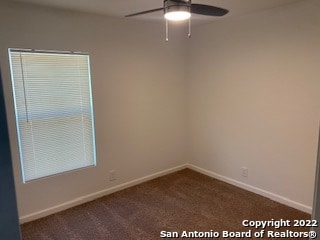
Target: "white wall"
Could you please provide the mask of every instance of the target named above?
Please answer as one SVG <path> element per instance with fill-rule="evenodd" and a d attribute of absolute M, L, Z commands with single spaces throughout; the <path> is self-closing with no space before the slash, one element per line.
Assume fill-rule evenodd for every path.
<path fill-rule="evenodd" d="M 103 16 L 86 14 L 44 8 L 19 4 L 1 2 L 0 7 L 0 47 L 1 65 L 8 109 L 18 203 L 20 217 L 24 218 L 29 215 L 76 199 L 106 189 L 180 165 L 185 163 L 184 151 L 185 131 L 183 122 L 185 118 L 184 79 L 185 60 L 184 53 L 185 47 L 178 41 L 180 34 L 171 33 L 171 40 L 167 44 L 164 40 L 164 25 L 134 21 L 125 19 L 114 19 Z M 8 47 L 81 51 L 90 53 L 91 63 L 96 130 L 97 154 L 97 167 L 85 170 L 78 171 L 28 183 L 24 185 L 21 178 L 14 118 L 7 51 Z M 109 170 L 116 170 L 117 181 L 111 182 L 107 179 Z"/>
<path fill-rule="evenodd" d="M 320 53 L 320 1 L 311 0 L 263 12 L 200 26 L 193 30 L 193 36 L 188 46 L 189 53 L 187 88 L 188 106 L 190 163 L 244 186 L 248 186 L 262 193 L 281 196 L 293 205 L 309 211 L 312 204 L 317 146 L 317 138 L 320 116 Z M 249 168 L 249 178 L 243 178 L 240 171 L 242 166 Z"/>

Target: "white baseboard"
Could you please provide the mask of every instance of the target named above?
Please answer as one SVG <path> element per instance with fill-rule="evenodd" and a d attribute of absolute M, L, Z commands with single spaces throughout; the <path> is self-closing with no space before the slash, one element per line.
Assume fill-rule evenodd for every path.
<path fill-rule="evenodd" d="M 150 180 L 181 170 L 187 168 L 187 164 L 186 164 L 158 172 L 138 179 L 125 183 L 106 189 L 72 200 L 59 205 L 54 206 L 34 213 L 27 215 L 21 216 L 19 219 L 21 224 L 41 218 L 67 209 L 93 200 L 118 191 L 131 187 Z"/>
<path fill-rule="evenodd" d="M 310 214 L 312 213 L 312 207 L 294 201 L 273 193 L 264 190 L 235 180 L 218 174 L 213 172 L 196 166 L 192 164 L 186 164 L 158 172 L 135 180 L 125 183 L 106 189 L 66 202 L 62 204 L 51 207 L 28 215 L 21 216 L 19 219 L 21 223 L 25 223 L 31 221 L 53 214 L 84 203 L 115 192 L 122 190 L 159 177 L 181 170 L 187 168 L 217 179 L 241 188 L 263 196 L 271 199 L 275 201 L 294 208 Z"/>
<path fill-rule="evenodd" d="M 283 204 L 310 214 L 312 213 L 312 207 L 294 201 L 274 193 L 255 187 L 233 179 L 231 178 L 226 177 L 213 172 L 196 166 L 192 164 L 187 164 L 187 168 L 191 169 L 198 172 L 217 179 L 230 184 L 241 188 L 249 191 L 263 196 L 271 199 L 275 201 Z"/>

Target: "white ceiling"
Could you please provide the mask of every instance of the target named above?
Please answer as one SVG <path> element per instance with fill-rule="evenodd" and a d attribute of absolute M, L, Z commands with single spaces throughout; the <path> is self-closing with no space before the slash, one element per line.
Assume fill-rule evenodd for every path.
<path fill-rule="evenodd" d="M 164 1 L 160 0 L 10 0 L 13 1 L 36 4 L 53 7 L 74 10 L 78 11 L 102 14 L 117 17 L 123 17 L 128 14 L 162 7 Z M 237 16 L 281 6 L 286 4 L 290 4 L 299 1 L 307 1 L 305 0 L 194 0 L 191 2 L 217 6 L 228 9 L 230 12 L 225 17 Z M 163 19 L 163 15 L 161 11 L 160 12 L 152 13 L 146 15 L 133 17 L 136 19 L 150 20 L 151 19 L 158 20 Z M 217 19 L 216 17 L 203 17 L 203 16 L 194 14 L 192 18 L 196 20 L 209 21 Z"/>

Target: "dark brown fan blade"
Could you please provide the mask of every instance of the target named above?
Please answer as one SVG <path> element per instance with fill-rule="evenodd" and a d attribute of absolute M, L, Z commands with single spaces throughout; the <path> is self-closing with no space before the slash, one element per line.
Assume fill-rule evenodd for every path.
<path fill-rule="evenodd" d="M 229 12 L 228 10 L 221 8 L 207 5 L 199 4 L 192 4 L 191 7 L 191 13 L 199 14 L 203 15 L 214 16 L 223 16 Z"/>
<path fill-rule="evenodd" d="M 164 10 L 163 6 L 162 8 L 159 8 L 145 11 L 132 14 L 127 15 L 124 17 L 130 17 L 140 15 L 146 14 L 158 11 Z"/>

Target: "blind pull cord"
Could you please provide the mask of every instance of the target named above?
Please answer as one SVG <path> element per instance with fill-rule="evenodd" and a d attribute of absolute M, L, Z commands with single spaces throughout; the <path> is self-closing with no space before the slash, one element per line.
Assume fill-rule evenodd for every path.
<path fill-rule="evenodd" d="M 28 109 L 27 100 L 26 93 L 25 80 L 24 73 L 24 69 L 22 61 L 22 55 L 20 52 L 20 60 L 22 75 L 23 86 L 24 98 L 25 105 L 26 115 L 27 122 L 29 122 Z"/>

